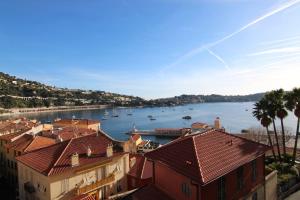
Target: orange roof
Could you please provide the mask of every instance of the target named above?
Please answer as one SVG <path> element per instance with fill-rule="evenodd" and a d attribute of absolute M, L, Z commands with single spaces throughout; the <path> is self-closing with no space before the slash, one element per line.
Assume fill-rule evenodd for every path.
<path fill-rule="evenodd" d="M 172 198 L 153 184 L 149 185 L 139 189 L 133 193 L 123 199 L 126 200 L 172 200 Z"/>
<path fill-rule="evenodd" d="M 34 136 L 29 134 L 25 134 L 13 142 L 7 144 L 6 147 L 10 149 L 17 150 L 15 151 L 27 152 L 31 151 L 55 144 L 55 140 L 50 138 L 39 136 Z"/>
<path fill-rule="evenodd" d="M 100 122 L 99 120 L 83 119 L 62 119 L 58 121 L 56 121 L 55 120 L 54 125 L 86 125 L 99 124 Z"/>
<path fill-rule="evenodd" d="M 264 154 L 269 148 L 268 146 L 264 145 L 239 137 L 223 132 L 215 130 L 211 130 L 200 134 L 195 134 L 180 138 L 152 151 L 145 154 L 146 157 L 154 160 L 161 161 L 180 173 L 196 181 L 201 184 L 206 184 L 226 174 Z"/>
<path fill-rule="evenodd" d="M 134 165 L 132 167 L 128 173 L 131 176 L 141 179 L 147 179 L 152 177 L 152 166 L 151 162 L 147 160 L 148 159 L 139 154 L 135 154 L 131 156 L 134 157 L 135 157 L 136 161 Z"/>
<path fill-rule="evenodd" d="M 131 136 L 132 140 L 135 141 L 136 141 L 142 137 L 138 134 L 134 134 L 132 135 Z"/>
<path fill-rule="evenodd" d="M 84 194 L 77 196 L 71 199 L 72 200 L 95 200 L 95 197 L 91 195 L 87 194 Z"/>
<path fill-rule="evenodd" d="M 102 134 L 97 136 L 96 134 L 93 134 L 85 136 L 71 139 L 72 140 L 65 141 L 37 150 L 28 153 L 18 157 L 17 158 L 18 161 L 26 165 L 47 176 L 63 173 L 71 169 L 76 168 L 71 166 L 71 161 L 70 157 L 75 153 L 79 154 L 79 167 L 111 159 L 111 157 L 106 157 L 106 149 L 108 145 L 112 143 L 112 140 Z M 89 158 L 86 154 L 88 145 L 91 148 L 92 154 Z M 113 157 L 123 155 L 123 152 L 114 152 Z"/>
<path fill-rule="evenodd" d="M 93 134 L 97 131 L 85 128 L 79 128 L 69 127 L 65 127 L 63 128 L 59 130 L 59 129 L 52 131 L 47 131 L 43 132 L 43 136 L 54 138 L 57 138 L 59 135 L 61 139 L 62 138 L 63 141 L 78 137 L 84 136 L 86 135 Z"/>
<path fill-rule="evenodd" d="M 19 132 L 7 134 L 0 136 L 0 140 L 10 141 L 26 132 L 30 130 L 31 128 L 26 129 L 28 130 L 17 131 Z"/>

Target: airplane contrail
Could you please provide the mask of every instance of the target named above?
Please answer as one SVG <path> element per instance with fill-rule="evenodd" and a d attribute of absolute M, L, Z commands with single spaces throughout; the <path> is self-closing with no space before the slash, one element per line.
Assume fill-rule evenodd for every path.
<path fill-rule="evenodd" d="M 224 65 L 227 70 L 230 70 L 230 68 L 223 58 L 222 58 L 214 52 L 211 50 L 207 48 L 207 51 L 218 60 Z"/>
<path fill-rule="evenodd" d="M 268 18 L 276 14 L 293 6 L 299 3 L 300 3 L 300 0 L 292 0 L 287 2 L 280 5 L 274 9 L 259 17 L 247 24 L 233 32 L 227 35 L 220 39 L 210 43 L 205 44 L 197 48 L 191 50 L 180 57 L 172 63 L 166 66 L 162 71 L 168 70 L 169 69 L 175 66 L 191 57 L 200 53 L 223 42 L 233 37 L 243 31 L 267 18 Z"/>

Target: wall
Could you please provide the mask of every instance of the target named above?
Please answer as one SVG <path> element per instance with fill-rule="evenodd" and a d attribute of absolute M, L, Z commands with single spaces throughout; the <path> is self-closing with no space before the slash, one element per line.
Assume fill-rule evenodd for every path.
<path fill-rule="evenodd" d="M 266 176 L 265 180 L 266 180 L 265 184 L 266 196 L 266 200 L 276 200 L 277 198 L 277 172 L 276 170 L 272 172 Z"/>
<path fill-rule="evenodd" d="M 48 200 L 50 199 L 50 195 L 49 178 L 41 174 L 34 170 L 19 162 L 18 163 L 18 171 L 19 177 L 18 175 L 19 185 L 19 195 L 21 200 L 25 200 L 26 193 L 24 189 L 24 184 L 27 182 L 31 182 L 34 186 L 36 190 L 36 191 L 33 196 L 41 200 Z"/>
<path fill-rule="evenodd" d="M 259 184 L 263 186 L 264 180 L 264 156 L 260 156 L 262 157 L 257 158 L 257 177 L 255 182 L 252 181 L 252 173 L 251 162 L 245 164 L 244 167 L 243 173 L 244 185 L 241 190 L 237 190 L 237 170 L 235 170 L 226 175 L 225 176 L 226 183 L 225 185 L 226 195 L 226 199 L 238 199 L 242 197 L 248 196 L 255 192 L 257 188 L 258 190 L 259 188 Z M 213 200 L 218 198 L 218 179 L 214 181 L 205 186 L 201 189 L 201 194 L 202 200 Z"/>
<path fill-rule="evenodd" d="M 85 170 L 84 172 L 76 174 L 75 171 L 69 171 L 65 173 L 54 176 L 47 177 L 30 168 L 22 163 L 18 162 L 19 182 L 20 199 L 25 199 L 24 183 L 30 181 L 34 186 L 37 190 L 38 183 L 42 189 L 31 195 L 42 200 L 48 200 L 69 199 L 76 194 L 76 184 L 84 183 L 81 186 L 81 187 L 88 184 L 82 182 L 87 178 L 91 181 L 96 181 L 97 172 L 96 171 L 102 167 L 106 168 L 107 175 L 113 172 L 118 163 L 120 167 L 120 171 L 115 173 L 115 181 L 109 185 L 110 191 L 108 191 L 108 195 L 117 193 L 117 181 L 119 181 L 123 192 L 127 190 L 127 180 L 126 175 L 129 170 L 129 156 L 130 155 L 126 154 L 122 156 L 116 158 L 111 162 L 104 165 L 100 165 L 96 169 L 94 165 L 92 170 Z M 62 180 L 68 179 L 68 187 L 66 188 L 66 192 L 62 193 Z M 44 192 L 44 188 L 46 188 L 46 192 Z"/>
<path fill-rule="evenodd" d="M 155 175 L 154 181 L 156 186 L 166 193 L 171 197 L 175 199 L 188 200 L 192 200 L 196 199 L 197 194 L 197 190 L 195 186 L 191 184 L 191 180 L 188 178 L 182 175 L 171 169 L 167 166 L 163 164 L 160 162 L 155 162 L 154 165 L 154 177 Z M 190 189 L 190 197 L 186 196 L 182 191 L 182 184 L 185 182 Z"/>

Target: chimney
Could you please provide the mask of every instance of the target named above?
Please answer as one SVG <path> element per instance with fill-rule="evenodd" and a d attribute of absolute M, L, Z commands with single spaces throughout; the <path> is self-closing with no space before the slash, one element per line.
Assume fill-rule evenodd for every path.
<path fill-rule="evenodd" d="M 87 156 L 90 157 L 92 153 L 90 146 L 88 146 L 87 149 Z"/>
<path fill-rule="evenodd" d="M 107 147 L 106 152 L 106 156 L 109 157 L 113 156 L 113 145 L 111 142 Z"/>
<path fill-rule="evenodd" d="M 79 166 L 79 157 L 78 153 L 74 153 L 71 157 L 71 163 L 72 167 Z"/>
<path fill-rule="evenodd" d="M 222 127 L 221 126 L 221 122 L 219 117 L 217 117 L 214 122 L 214 128 L 217 129 L 221 129 Z"/>
<path fill-rule="evenodd" d="M 57 142 L 63 142 L 63 140 L 59 134 L 57 137 Z"/>

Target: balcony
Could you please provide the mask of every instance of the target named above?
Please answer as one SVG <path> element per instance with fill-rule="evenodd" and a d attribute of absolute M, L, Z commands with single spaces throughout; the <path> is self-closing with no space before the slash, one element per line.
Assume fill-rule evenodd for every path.
<path fill-rule="evenodd" d="M 98 181 L 95 181 L 97 182 L 91 184 L 77 189 L 77 195 L 84 194 L 88 192 L 90 192 L 99 188 L 114 181 L 115 180 L 115 176 L 116 175 L 113 174 L 109 175 L 109 176 Z"/>

